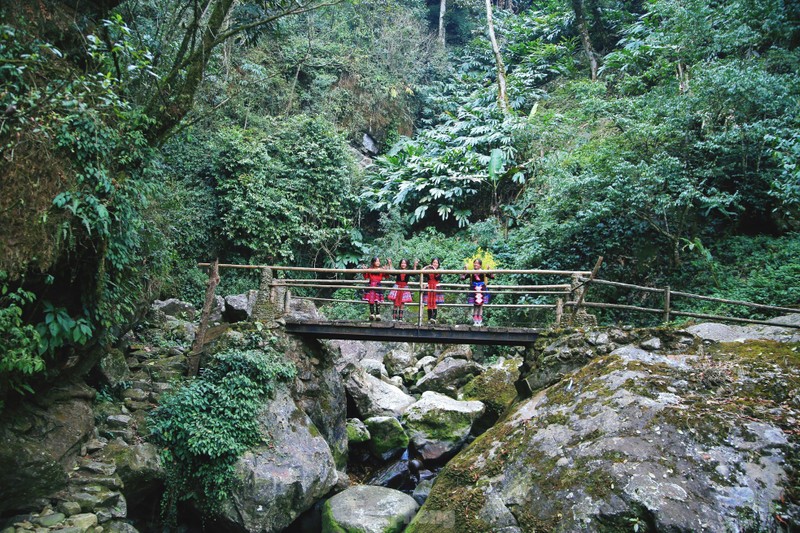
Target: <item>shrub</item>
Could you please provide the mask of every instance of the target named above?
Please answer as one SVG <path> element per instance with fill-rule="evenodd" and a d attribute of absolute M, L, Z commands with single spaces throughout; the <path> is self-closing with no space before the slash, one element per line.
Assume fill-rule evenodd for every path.
<path fill-rule="evenodd" d="M 276 382 L 289 380 L 296 374 L 293 364 L 282 360 L 273 341 L 268 347 L 247 350 L 231 349 L 216 355 L 211 366 L 197 378 L 164 399 L 161 404 L 151 415 L 151 439 L 163 448 L 162 455 L 167 471 L 167 488 L 162 506 L 167 522 L 174 524 L 177 518 L 177 502 L 194 499 L 197 507 L 211 514 L 216 514 L 229 493 L 235 464 L 239 456 L 249 448 L 265 441 L 260 431 L 257 415 Z"/>

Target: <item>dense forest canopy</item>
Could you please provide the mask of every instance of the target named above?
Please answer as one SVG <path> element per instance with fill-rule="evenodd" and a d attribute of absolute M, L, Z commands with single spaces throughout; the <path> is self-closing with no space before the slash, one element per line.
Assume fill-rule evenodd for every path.
<path fill-rule="evenodd" d="M 0 400 L 33 389 L 60 374 L 83 371 L 94 363 L 92 354 L 128 329 L 148 300 L 161 295 L 200 300 L 206 275 L 194 265 L 199 260 L 346 266 L 374 254 L 460 262 L 482 246 L 505 268 L 589 268 L 599 254 L 605 256 L 604 277 L 648 284 L 666 284 L 769 304 L 800 305 L 800 5 L 788 0 L 663 0 L 427 1 L 409 0 L 203 1 L 151 0 L 60 2 L 4 4 L 0 13 L 0 180 Z M 250 287 L 251 280 L 227 276 L 219 290 L 230 292 Z"/>

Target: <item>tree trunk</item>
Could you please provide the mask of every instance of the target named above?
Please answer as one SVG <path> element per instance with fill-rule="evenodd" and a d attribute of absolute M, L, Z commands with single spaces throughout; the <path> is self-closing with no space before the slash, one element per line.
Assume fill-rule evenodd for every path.
<path fill-rule="evenodd" d="M 492 11 L 492 0 L 485 0 L 488 27 L 488 31 L 493 53 L 495 58 L 497 70 L 498 96 L 498 103 L 500 108 L 503 113 L 507 113 L 509 109 L 508 99 L 506 89 L 506 85 L 505 68 L 495 34 L 494 29 Z"/>
<path fill-rule="evenodd" d="M 445 44 L 445 27 L 444 20 L 446 12 L 446 0 L 440 0 L 439 20 L 438 33 L 438 39 L 442 46 L 446 45 Z"/>
<path fill-rule="evenodd" d="M 591 42 L 584 13 L 583 4 L 583 0 L 572 0 L 572 6 L 574 11 L 576 24 L 581 38 L 584 49 L 590 63 L 592 81 L 597 81 L 598 64 L 597 57 Z"/>

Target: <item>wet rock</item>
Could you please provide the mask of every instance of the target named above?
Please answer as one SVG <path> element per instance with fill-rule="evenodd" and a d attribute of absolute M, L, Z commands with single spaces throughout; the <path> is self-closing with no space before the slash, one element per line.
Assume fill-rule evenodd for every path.
<path fill-rule="evenodd" d="M 245 453 L 236 464 L 236 481 L 230 498 L 225 502 L 223 512 L 225 518 L 237 527 L 250 531 L 281 531 L 323 496 L 335 485 L 337 476 L 334 459 L 326 442 L 306 414 L 297 408 L 288 389 L 283 385 L 276 389 L 274 398 L 269 405 L 259 416 L 259 422 L 265 435 L 269 435 L 269 445 L 255 448 Z"/>
<path fill-rule="evenodd" d="M 350 488 L 330 498 L 323 507 L 323 531 L 329 532 L 342 531 L 356 531 L 366 533 L 398 533 L 402 532 L 419 507 L 415 500 L 402 492 L 383 487 L 361 485 Z"/>
<path fill-rule="evenodd" d="M 404 422 L 415 447 L 425 460 L 434 461 L 453 454 L 461 448 L 469 435 L 474 421 L 483 414 L 485 407 L 480 401 L 459 401 L 438 393 L 427 390 L 422 396 L 420 400 L 408 408 L 404 416 Z"/>
<path fill-rule="evenodd" d="M 426 479 L 421 481 L 420 481 L 413 491 L 412 496 L 419 505 L 423 505 L 429 494 L 433 485 L 434 479 Z"/>
<path fill-rule="evenodd" d="M 457 390 L 483 371 L 483 367 L 475 362 L 462 359 L 456 359 L 448 358 L 439 363 L 427 374 L 417 382 L 416 387 L 419 391 L 432 391 L 441 393 L 453 397 L 457 397 Z"/>
<path fill-rule="evenodd" d="M 364 422 L 369 431 L 370 436 L 369 447 L 373 455 L 383 460 L 387 460 L 400 455 L 405 451 L 409 443 L 409 438 L 400 423 L 396 418 L 389 416 L 379 416 L 366 419 Z"/>
<path fill-rule="evenodd" d="M 417 400 L 398 388 L 368 374 L 364 370 L 350 364 L 343 372 L 345 389 L 354 402 L 360 418 L 364 419 L 374 416 L 390 416 L 399 417 L 409 405 L 413 404 Z"/>
<path fill-rule="evenodd" d="M 409 464 L 408 460 L 402 458 L 389 463 L 382 468 L 375 471 L 366 484 L 386 487 L 399 490 L 409 490 L 413 486 L 409 469 Z"/>

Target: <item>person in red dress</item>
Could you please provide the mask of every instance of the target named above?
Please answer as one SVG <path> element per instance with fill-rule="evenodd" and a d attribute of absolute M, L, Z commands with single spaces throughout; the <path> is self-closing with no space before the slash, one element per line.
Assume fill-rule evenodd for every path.
<path fill-rule="evenodd" d="M 384 299 L 384 291 L 380 289 L 380 285 L 383 280 L 389 278 L 389 275 L 383 272 L 367 272 L 362 275 L 368 282 L 368 287 L 364 293 L 363 300 L 367 301 L 370 305 L 370 310 L 369 321 L 377 321 L 381 320 L 380 309 L 380 304 Z M 380 269 L 381 266 L 379 257 L 373 257 L 369 267 L 371 269 Z M 391 260 L 389 260 L 388 265 L 391 269 Z"/>
<path fill-rule="evenodd" d="M 408 283 L 417 277 L 409 274 L 402 273 L 400 274 L 395 274 L 395 284 L 393 288 L 389 293 L 388 298 L 393 304 L 393 312 L 392 319 L 402 321 L 404 313 L 404 304 L 411 302 L 412 298 L 411 292 L 407 289 Z M 408 259 L 401 259 L 399 265 L 400 270 L 408 269 Z M 416 270 L 419 262 L 415 260 L 413 269 Z M 391 260 L 388 261 L 391 269 Z"/>
<path fill-rule="evenodd" d="M 437 304 L 444 302 L 443 295 L 435 290 L 442 278 L 441 274 L 434 272 L 427 272 L 423 274 L 428 290 L 425 294 L 425 303 L 427 308 L 428 322 L 436 325 L 438 312 Z M 433 258 L 430 265 L 423 267 L 423 270 L 438 270 L 440 266 L 440 262 L 439 258 Z"/>

